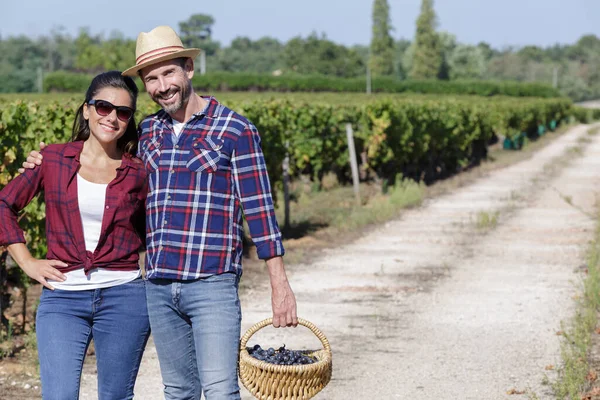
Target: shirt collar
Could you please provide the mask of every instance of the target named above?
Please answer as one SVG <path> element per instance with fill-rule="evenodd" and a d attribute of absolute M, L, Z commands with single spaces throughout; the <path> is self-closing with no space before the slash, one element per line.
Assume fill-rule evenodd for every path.
<path fill-rule="evenodd" d="M 138 170 L 140 169 L 142 165 L 141 161 L 130 154 L 128 153 L 124 153 L 122 159 L 122 163 L 120 167 L 117 169 L 124 169 L 125 167 L 129 167 L 133 169 Z"/>
<path fill-rule="evenodd" d="M 78 141 L 70 142 L 65 145 L 65 148 L 63 152 L 63 156 L 65 157 L 74 158 L 78 161 L 79 161 L 79 156 L 81 152 L 83 147 L 84 141 L 80 140 Z"/>
<path fill-rule="evenodd" d="M 78 162 L 80 154 L 83 148 L 84 141 L 80 140 L 78 141 L 70 142 L 66 144 L 63 154 L 64 157 L 73 158 Z M 125 153 L 122 157 L 122 162 L 121 166 L 116 169 L 123 169 L 127 166 L 136 170 L 140 169 L 142 164 L 138 159 L 133 157 L 130 153 Z"/>
<path fill-rule="evenodd" d="M 220 103 L 212 96 L 200 96 L 208 102 L 205 107 L 201 111 L 194 113 L 190 119 L 191 120 L 192 118 L 206 116 L 210 118 L 213 118 L 218 115 L 218 110 Z M 156 114 L 157 118 L 163 121 L 167 120 L 171 122 L 173 121 L 170 115 L 162 109 Z M 186 123 L 189 121 L 181 121 Z"/>
<path fill-rule="evenodd" d="M 207 116 L 212 118 L 216 116 L 217 114 L 217 110 L 220 104 L 213 96 L 202 96 L 203 99 L 207 100 L 207 104 L 204 109 L 199 113 L 198 113 L 194 115 L 199 115 L 203 114 Z"/>

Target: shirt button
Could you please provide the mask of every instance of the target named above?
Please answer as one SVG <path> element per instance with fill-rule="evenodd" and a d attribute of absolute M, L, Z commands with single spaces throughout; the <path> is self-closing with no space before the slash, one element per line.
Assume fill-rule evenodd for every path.
<path fill-rule="evenodd" d="M 159 245 L 158 250 L 161 251 L 163 250 L 163 246 L 161 245 Z"/>
<path fill-rule="evenodd" d="M 170 174 L 174 174 L 175 173 L 174 169 L 171 169 L 170 172 Z"/>
<path fill-rule="evenodd" d="M 171 200 L 171 196 L 169 194 L 167 197 L 167 200 Z"/>
<path fill-rule="evenodd" d="M 179 149 L 179 146 L 177 145 L 174 146 L 175 149 Z"/>
<path fill-rule="evenodd" d="M 164 222 L 163 220 L 163 225 L 167 225 L 168 222 L 165 220 Z"/>
<path fill-rule="evenodd" d="M 109 209 L 109 206 L 104 207 L 107 209 Z"/>

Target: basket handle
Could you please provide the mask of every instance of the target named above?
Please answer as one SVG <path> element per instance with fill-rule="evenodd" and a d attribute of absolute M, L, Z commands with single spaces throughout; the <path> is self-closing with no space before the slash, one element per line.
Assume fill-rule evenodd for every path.
<path fill-rule="evenodd" d="M 314 333 L 321 342 L 325 350 L 329 353 L 331 353 L 330 345 L 328 340 L 325 336 L 315 325 L 308 321 L 302 318 L 298 318 L 299 325 L 305 326 Z M 245 333 L 240 342 L 240 348 L 245 349 L 248 341 L 256 332 L 265 327 L 272 324 L 272 318 L 268 318 L 264 320 L 259 322 L 254 325 Z"/>

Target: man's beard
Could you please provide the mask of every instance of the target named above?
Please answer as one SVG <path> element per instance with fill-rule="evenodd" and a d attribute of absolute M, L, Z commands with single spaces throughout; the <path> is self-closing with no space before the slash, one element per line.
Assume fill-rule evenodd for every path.
<path fill-rule="evenodd" d="M 190 97 L 192 90 L 192 83 L 189 79 L 186 84 L 181 87 L 181 89 L 177 88 L 171 88 L 168 92 L 164 93 L 152 98 L 152 100 L 163 108 L 168 114 L 172 115 L 184 108 L 188 101 Z M 161 104 L 161 100 L 165 97 L 167 97 L 179 91 L 179 99 L 174 103 L 169 105 L 165 105 Z"/>

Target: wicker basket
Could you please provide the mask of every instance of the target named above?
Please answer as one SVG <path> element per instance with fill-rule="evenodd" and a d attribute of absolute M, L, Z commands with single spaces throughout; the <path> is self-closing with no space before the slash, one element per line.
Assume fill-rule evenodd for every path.
<path fill-rule="evenodd" d="M 259 330 L 272 324 L 272 318 L 268 318 L 252 326 L 243 336 L 240 343 L 239 375 L 244 386 L 257 398 L 261 400 L 290 400 L 311 399 L 330 382 L 332 367 L 332 354 L 328 340 L 320 330 L 308 321 L 298 318 L 299 324 L 306 327 L 312 331 L 322 343 L 323 349 L 306 353 L 317 359 L 316 363 L 301 365 L 276 365 L 261 361 L 251 356 L 246 349 L 247 341 Z"/>

